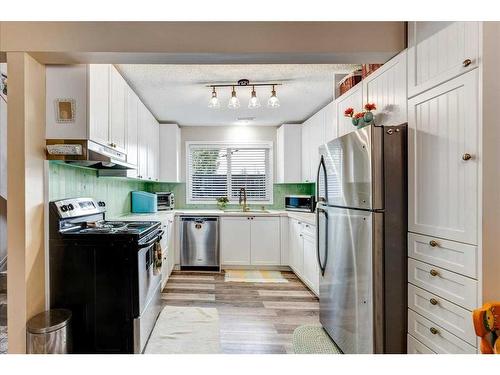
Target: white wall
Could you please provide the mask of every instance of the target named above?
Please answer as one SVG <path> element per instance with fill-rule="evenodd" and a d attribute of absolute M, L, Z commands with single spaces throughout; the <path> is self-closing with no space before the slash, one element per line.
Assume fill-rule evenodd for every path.
<path fill-rule="evenodd" d="M 273 170 L 276 170 L 276 135 L 277 127 L 273 126 L 236 126 L 185 126 L 181 127 L 181 181 L 186 181 L 186 141 L 223 141 L 238 142 L 261 141 L 269 141 L 273 142 Z"/>

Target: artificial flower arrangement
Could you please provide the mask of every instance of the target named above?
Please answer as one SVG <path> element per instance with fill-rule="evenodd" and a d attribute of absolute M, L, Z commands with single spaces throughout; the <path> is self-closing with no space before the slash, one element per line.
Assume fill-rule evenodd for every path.
<path fill-rule="evenodd" d="M 229 203 L 229 199 L 228 198 L 224 196 L 225 197 L 220 197 L 216 198 L 217 203 L 218 207 L 222 210 L 226 208 L 227 204 Z"/>
<path fill-rule="evenodd" d="M 360 120 L 363 119 L 364 123 L 369 124 L 373 121 L 374 117 L 372 111 L 376 110 L 376 106 L 375 103 L 367 103 L 364 107 L 364 111 L 356 113 L 355 113 L 354 109 L 350 107 L 345 110 L 344 112 L 344 116 L 346 117 L 350 117 L 354 126 L 358 126 Z"/>

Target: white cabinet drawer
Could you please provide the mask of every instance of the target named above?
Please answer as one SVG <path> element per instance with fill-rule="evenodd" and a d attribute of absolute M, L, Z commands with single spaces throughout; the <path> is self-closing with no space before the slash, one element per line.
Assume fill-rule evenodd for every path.
<path fill-rule="evenodd" d="M 455 273 L 418 261 L 412 259 L 408 259 L 408 281 L 413 284 L 470 310 L 474 309 L 477 305 L 477 281 Z"/>
<path fill-rule="evenodd" d="M 433 351 L 437 353 L 460 354 L 477 354 L 476 348 L 470 345 L 444 329 L 436 325 L 429 320 L 409 309 L 408 312 L 408 332 L 419 341 Z"/>
<path fill-rule="evenodd" d="M 407 338 L 407 353 L 410 354 L 435 354 L 435 352 L 434 352 L 423 344 L 410 335 L 408 333 Z"/>
<path fill-rule="evenodd" d="M 444 299 L 410 284 L 408 286 L 408 307 L 414 311 L 427 318 L 474 346 L 476 345 L 476 336 L 474 331 L 471 312 L 460 307 Z"/>
<path fill-rule="evenodd" d="M 302 233 L 305 235 L 309 235 L 315 237 L 316 237 L 316 226 L 310 224 L 304 223 L 302 225 Z"/>
<path fill-rule="evenodd" d="M 408 233 L 408 256 L 415 259 L 430 263 L 448 270 L 459 273 L 472 278 L 477 278 L 477 247 L 475 246 L 436 238 L 412 233 Z"/>

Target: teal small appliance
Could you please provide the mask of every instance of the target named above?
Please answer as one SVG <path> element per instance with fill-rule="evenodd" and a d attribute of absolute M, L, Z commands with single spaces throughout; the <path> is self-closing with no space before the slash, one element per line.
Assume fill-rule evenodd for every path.
<path fill-rule="evenodd" d="M 154 194 L 142 191 L 131 191 L 131 205 L 132 213 L 157 213 L 157 198 L 156 194 Z"/>

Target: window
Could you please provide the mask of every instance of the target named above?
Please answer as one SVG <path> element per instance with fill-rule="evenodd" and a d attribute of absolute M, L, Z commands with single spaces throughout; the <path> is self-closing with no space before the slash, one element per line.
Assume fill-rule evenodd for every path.
<path fill-rule="evenodd" d="M 216 198 L 226 196 L 233 203 L 238 201 L 240 189 L 245 187 L 248 202 L 261 203 L 272 203 L 272 143 L 244 144 L 208 143 L 188 142 L 186 146 L 187 164 L 187 203 L 215 203 Z"/>

